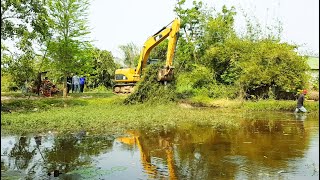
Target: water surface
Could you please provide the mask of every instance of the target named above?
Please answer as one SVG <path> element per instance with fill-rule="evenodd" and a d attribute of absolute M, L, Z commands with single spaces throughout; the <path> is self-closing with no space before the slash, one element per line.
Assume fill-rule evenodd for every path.
<path fill-rule="evenodd" d="M 210 127 L 187 124 L 180 125 L 175 128 L 154 130 L 145 129 L 129 130 L 124 135 L 94 135 L 84 131 L 75 133 L 65 134 L 50 132 L 24 135 L 18 134 L 1 136 L 1 179 L 125 179 L 253 179 L 319 179 L 319 124 L 318 117 L 309 117 L 305 115 L 299 115 L 280 113 L 254 113 L 240 119 L 241 125 L 240 130 L 221 128 L 217 129 Z"/>

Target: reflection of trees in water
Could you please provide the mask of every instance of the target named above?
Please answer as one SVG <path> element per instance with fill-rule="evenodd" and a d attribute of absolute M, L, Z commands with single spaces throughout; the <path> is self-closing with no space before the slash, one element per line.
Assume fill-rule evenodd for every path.
<path fill-rule="evenodd" d="M 228 165 L 228 168 L 233 168 L 231 163 L 226 162 L 221 165 L 221 158 L 216 156 L 207 155 L 202 152 L 208 150 L 212 153 L 221 153 L 225 154 L 229 152 L 231 144 L 227 140 L 229 135 L 222 132 L 216 132 L 209 128 L 191 128 L 187 130 L 175 129 L 153 132 L 148 130 L 144 131 L 140 131 L 139 141 L 142 145 L 143 153 L 146 157 L 155 158 L 161 158 L 164 169 L 159 170 L 159 168 L 156 170 L 165 172 L 170 179 L 211 179 L 213 174 L 217 174 L 213 177 L 222 177 L 226 175 L 223 169 L 225 169 L 224 165 Z M 215 141 L 216 136 L 224 137 L 219 139 L 212 145 L 208 149 L 207 145 Z M 160 176 L 154 176 L 160 179 L 162 176 L 160 171 Z M 158 163 L 157 167 L 160 167 Z M 230 174 L 228 177 L 232 177 Z"/>
<path fill-rule="evenodd" d="M 235 166 L 228 162 L 223 160 L 225 156 L 229 155 L 232 149 L 231 148 L 230 135 L 228 131 L 220 130 L 216 130 L 209 128 L 193 126 L 193 127 L 186 130 L 184 129 L 177 129 L 176 131 L 175 138 L 178 144 L 175 149 L 176 156 L 176 167 L 179 175 L 179 179 L 208 179 L 217 178 L 221 179 L 225 178 L 229 179 L 233 179 Z"/>
<path fill-rule="evenodd" d="M 244 156 L 251 162 L 260 163 L 264 165 L 262 166 L 269 167 L 275 169 L 283 168 L 287 168 L 289 164 L 287 161 L 292 158 L 303 157 L 304 153 L 308 146 L 310 139 L 309 133 L 304 127 L 304 121 L 283 120 L 279 121 L 271 120 L 254 120 L 252 121 L 242 121 L 243 128 L 237 135 L 235 139 L 235 143 L 239 147 L 234 148 L 237 154 Z"/>
<path fill-rule="evenodd" d="M 118 137 L 117 141 L 122 143 L 122 146 L 126 147 L 131 146 L 131 149 L 138 148 L 140 154 L 140 158 L 141 164 L 143 168 L 143 172 L 148 175 L 148 179 L 163 179 L 169 177 L 169 179 L 177 179 L 176 174 L 174 170 L 174 161 L 172 145 L 168 140 L 165 135 L 169 132 L 163 131 L 154 131 L 150 130 L 133 131 L 129 131 L 126 133 L 132 136 L 128 136 Z"/>
<path fill-rule="evenodd" d="M 213 129 L 209 127 L 192 126 L 155 132 L 145 131 L 141 131 L 140 142 L 144 144 L 145 150 L 151 157 L 159 157 L 167 161 L 164 149 L 170 147 L 173 149 L 173 166 L 176 176 L 180 179 L 210 179 L 214 178 L 225 179 L 234 179 L 240 167 L 252 168 L 252 171 L 260 166 L 277 170 L 288 166 L 288 160 L 293 158 L 302 157 L 309 144 L 310 138 L 310 134 L 308 130 L 304 128 L 304 121 L 298 120 L 243 120 L 241 123 L 241 128 L 237 130 L 233 129 Z M 161 143 L 164 139 L 167 143 L 166 147 Z"/>
<path fill-rule="evenodd" d="M 9 162 L 2 161 L 1 166 L 1 170 L 20 170 L 29 171 L 25 173 L 30 175 L 26 178 L 32 179 L 32 176 L 36 177 L 41 176 L 46 176 L 48 172 L 51 172 L 55 170 L 60 170 L 60 172 L 68 172 L 80 167 L 91 164 L 91 156 L 98 155 L 112 150 L 114 138 L 110 136 L 100 137 L 72 135 L 57 135 L 52 141 L 47 139 L 50 147 L 43 147 L 42 145 L 45 138 L 37 136 L 35 137 L 28 137 L 22 136 L 9 152 Z M 36 145 L 32 145 L 31 140 L 34 140 Z M 36 175 L 36 171 L 42 172 Z M 39 155 L 37 160 L 36 154 Z"/>
<path fill-rule="evenodd" d="M 113 138 L 104 137 L 98 138 L 100 137 L 88 137 L 79 139 L 79 137 L 68 135 L 70 136 L 61 136 L 54 139 L 53 147 L 44 151 L 45 160 L 46 164 L 50 164 L 49 170 L 53 171 L 53 170 L 61 168 L 66 172 L 69 172 L 79 167 L 85 166 L 91 164 L 91 156 L 100 154 L 101 153 L 105 153 L 112 150 Z"/>
<path fill-rule="evenodd" d="M 300 120 L 295 121 L 291 120 L 246 120 L 242 121 L 241 126 L 242 126 L 244 131 L 248 133 L 269 133 L 276 134 L 278 133 L 283 134 L 287 133 L 294 134 L 303 134 L 305 130 L 304 129 L 304 121 L 298 121 Z"/>
<path fill-rule="evenodd" d="M 15 143 L 9 154 L 9 158 L 10 164 L 12 164 L 15 166 L 9 168 L 20 170 L 26 170 L 29 164 L 36 153 L 36 149 L 34 147 L 30 147 L 30 138 L 24 137 L 26 136 L 21 136 L 17 142 L 18 143 Z"/>
<path fill-rule="evenodd" d="M 290 159 L 292 159 L 303 156 L 309 144 L 312 128 L 305 128 L 318 125 L 318 121 L 298 120 L 271 120 L 262 119 L 258 120 L 239 120 L 241 125 L 240 129 L 229 129 L 225 127 L 221 127 L 217 129 L 195 125 L 181 126 L 175 129 L 165 129 L 157 131 L 153 131 L 148 129 L 137 132 L 136 138 L 123 138 L 120 142 L 125 142 L 122 149 L 129 150 L 136 150 L 138 141 L 143 154 L 140 158 L 144 161 L 143 167 L 150 169 L 144 173 L 150 173 L 150 177 L 158 179 L 169 177 L 169 179 L 234 179 L 239 176 L 237 174 L 243 167 L 251 168 L 253 172 L 256 168 L 265 167 L 278 170 L 286 168 Z M 114 138 L 110 136 L 101 137 L 86 136 L 82 133 L 74 135 L 58 135 L 52 139 L 45 138 L 21 137 L 8 152 L 9 158 L 9 162 L 4 161 L 1 165 L 1 169 L 19 169 L 26 170 L 30 177 L 39 175 L 31 174 L 31 171 L 39 169 L 44 172 L 51 172 L 58 169 L 62 172 L 69 172 L 74 170 L 79 167 L 91 164 L 92 157 L 112 150 Z M 249 178 L 256 179 L 260 178 L 253 173 Z M 40 150 L 44 160 L 39 161 L 40 157 Z M 34 144 L 39 144 L 39 149 Z M 46 143 L 46 147 L 42 146 Z"/>

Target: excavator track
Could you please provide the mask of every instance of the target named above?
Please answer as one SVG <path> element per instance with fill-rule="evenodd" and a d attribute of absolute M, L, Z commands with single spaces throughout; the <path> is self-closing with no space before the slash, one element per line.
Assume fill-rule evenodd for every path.
<path fill-rule="evenodd" d="M 134 90 L 134 88 L 135 84 L 131 83 L 129 84 L 118 84 L 113 87 L 113 93 L 121 95 L 122 94 L 131 94 Z"/>

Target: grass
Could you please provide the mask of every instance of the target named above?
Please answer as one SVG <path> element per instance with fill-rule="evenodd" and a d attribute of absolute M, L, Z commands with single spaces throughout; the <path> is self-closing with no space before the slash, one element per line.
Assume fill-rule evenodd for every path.
<path fill-rule="evenodd" d="M 293 112 L 296 107 L 296 101 L 290 100 L 270 100 L 248 101 L 242 100 L 216 99 L 211 99 L 207 97 L 202 97 L 198 96 L 189 99 L 181 100 L 181 102 L 185 102 L 194 105 L 192 106 L 205 107 L 225 108 L 232 109 L 240 109 L 248 111 L 284 111 Z M 319 110 L 319 101 L 305 101 L 304 104 L 305 108 L 310 112 L 318 112 Z"/>
<path fill-rule="evenodd" d="M 252 112 L 284 111 L 292 113 L 295 107 L 296 101 L 277 101 L 271 100 L 254 102 L 248 101 L 230 100 L 224 99 L 216 100 L 206 99 L 204 102 L 199 99 L 194 99 L 177 102 L 156 103 L 148 103 L 129 105 L 124 105 L 125 96 L 117 96 L 110 93 L 94 93 L 72 94 L 66 99 L 60 97 L 35 99 L 10 99 L 1 102 L 6 107 L 11 108 L 12 113 L 1 112 L 1 129 L 9 133 L 19 132 L 20 133 L 30 133 L 52 131 L 58 131 L 62 132 L 71 131 L 85 130 L 97 133 L 120 133 L 129 129 L 140 129 L 147 128 L 156 129 L 166 127 L 176 127 L 191 123 L 196 125 L 211 126 L 217 128 L 229 127 L 240 128 L 239 119 L 246 117 Z M 319 110 L 319 103 L 306 101 L 305 106 L 312 114 L 317 114 Z M 194 106 L 182 106 L 187 103 Z M 202 103 L 200 107 L 199 103 Z"/>

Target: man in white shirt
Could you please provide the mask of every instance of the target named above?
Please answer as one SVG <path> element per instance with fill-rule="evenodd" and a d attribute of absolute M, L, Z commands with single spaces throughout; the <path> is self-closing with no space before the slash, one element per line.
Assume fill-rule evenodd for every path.
<path fill-rule="evenodd" d="M 72 78 L 72 83 L 74 87 L 72 94 L 74 92 L 80 92 L 80 81 L 78 76 L 77 75 L 76 73 Z"/>

